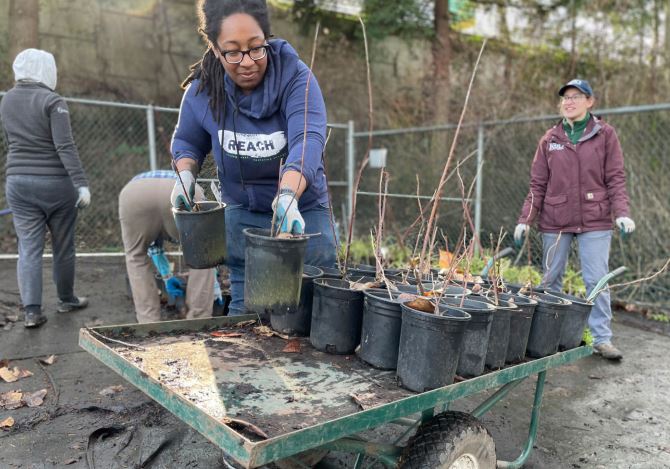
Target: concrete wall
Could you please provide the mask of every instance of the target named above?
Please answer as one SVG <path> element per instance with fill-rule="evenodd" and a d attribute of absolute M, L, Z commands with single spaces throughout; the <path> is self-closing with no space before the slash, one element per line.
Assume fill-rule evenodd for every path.
<path fill-rule="evenodd" d="M 59 73 L 58 92 L 63 95 L 177 106 L 181 95 L 180 82 L 188 75 L 188 66 L 198 60 L 204 51 L 204 45 L 196 31 L 197 23 L 194 0 L 40 0 L 39 47 L 55 54 Z M 321 33 L 315 69 L 327 100 L 335 101 L 338 96 L 360 94 L 363 100 L 366 92 L 365 67 L 361 44 L 334 44 L 325 31 Z M 373 79 L 384 82 L 384 90 L 389 92 L 418 83 L 427 58 L 425 48 L 391 38 L 373 49 Z M 272 11 L 273 34 L 291 41 L 306 62 L 310 59 L 313 38 L 299 35 L 287 11 Z M 0 88 L 5 89 L 12 86 L 11 58 L 7 53 L 9 0 L 0 0 Z M 333 115 L 344 114 L 334 109 Z"/>

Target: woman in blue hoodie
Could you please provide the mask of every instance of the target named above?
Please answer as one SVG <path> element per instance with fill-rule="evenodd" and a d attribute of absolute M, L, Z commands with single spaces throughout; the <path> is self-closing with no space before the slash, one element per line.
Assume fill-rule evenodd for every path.
<path fill-rule="evenodd" d="M 227 264 L 230 270 L 232 300 L 229 309 L 231 315 L 244 314 L 244 228 L 271 228 L 273 215 L 280 222 L 279 231 L 294 234 L 321 232 L 321 236 L 310 239 L 307 245 L 306 264 L 331 267 L 335 265 L 336 245 L 330 219 L 329 199 L 322 158 L 326 133 L 326 109 L 318 83 L 292 47 L 285 40 L 271 40 L 268 11 L 264 0 L 202 0 L 199 4 L 200 32 L 208 46 L 203 58 L 191 67 L 191 73 L 182 85 L 185 90 L 172 143 L 172 153 L 184 187 L 178 180 L 171 195 L 173 207 L 186 208 L 195 188 L 195 178 L 207 154 L 211 151 L 216 163 L 222 198 L 226 205 Z"/>

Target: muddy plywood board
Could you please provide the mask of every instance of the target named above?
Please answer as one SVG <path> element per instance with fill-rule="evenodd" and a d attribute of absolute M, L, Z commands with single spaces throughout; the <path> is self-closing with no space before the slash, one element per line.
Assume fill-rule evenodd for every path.
<path fill-rule="evenodd" d="M 270 438 L 315 425 L 413 395 L 397 385 L 394 371 L 383 371 L 372 368 L 353 355 L 343 356 L 319 352 L 310 345 L 308 338 L 299 338 L 300 352 L 286 352 L 287 340 L 274 336 L 268 337 L 256 334 L 251 327 L 224 327 L 215 332 L 187 332 L 156 334 L 149 337 L 133 337 L 126 334 L 121 339 L 126 342 L 141 345 L 141 349 L 114 343 L 108 344 L 127 361 L 174 393 L 184 397 L 216 420 L 239 419 L 257 426 Z M 238 332 L 240 337 L 217 337 Z"/>

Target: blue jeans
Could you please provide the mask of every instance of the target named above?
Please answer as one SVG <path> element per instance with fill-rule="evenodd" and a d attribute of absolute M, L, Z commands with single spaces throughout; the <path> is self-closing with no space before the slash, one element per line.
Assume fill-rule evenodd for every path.
<path fill-rule="evenodd" d="M 247 228 L 255 228 L 270 229 L 272 221 L 272 212 L 252 212 L 240 205 L 228 205 L 225 210 L 227 257 L 226 264 L 230 272 L 231 292 L 231 302 L 229 306 L 229 315 L 240 315 L 246 313 L 244 306 L 244 289 L 245 239 L 243 230 Z M 300 212 L 305 222 L 305 233 L 322 233 L 317 237 L 310 238 L 306 247 L 305 264 L 316 266 L 333 267 L 336 263 L 336 243 L 330 219 L 330 209 L 325 206 L 318 206 L 312 209 Z"/>
<path fill-rule="evenodd" d="M 42 258 L 45 242 L 46 229 L 50 231 L 53 250 L 53 277 L 59 299 L 70 302 L 74 297 L 75 265 L 75 227 L 78 210 L 75 206 L 77 199 L 77 192 L 68 176 L 48 176 L 10 175 L 6 181 L 6 198 L 13 214 L 13 222 L 18 239 L 19 257 L 17 264 L 17 275 L 22 305 L 42 305 Z"/>
<path fill-rule="evenodd" d="M 596 284 L 609 271 L 608 262 L 612 231 L 595 231 L 578 234 L 572 233 L 561 233 L 560 238 L 558 233 L 543 233 L 543 259 L 544 277 L 542 283 L 544 287 L 553 290 L 561 290 L 566 266 L 573 238 L 577 238 L 582 275 L 588 294 L 592 291 Z M 596 299 L 588 320 L 588 324 L 594 339 L 594 345 L 610 342 L 612 337 L 610 324 L 612 316 L 609 290 L 603 290 Z"/>

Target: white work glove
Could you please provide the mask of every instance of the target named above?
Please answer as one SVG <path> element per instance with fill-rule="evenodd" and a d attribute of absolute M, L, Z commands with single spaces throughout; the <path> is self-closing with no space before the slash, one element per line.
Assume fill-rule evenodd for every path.
<path fill-rule="evenodd" d="M 195 189 L 195 177 L 190 170 L 183 170 L 178 172 L 180 177 L 176 179 L 175 184 L 171 193 L 171 203 L 174 208 L 181 210 L 191 211 L 192 209 L 191 203 L 194 203 Z M 184 191 L 185 188 L 186 194 Z"/>
<path fill-rule="evenodd" d="M 76 202 L 75 207 L 81 209 L 85 208 L 90 205 L 91 195 L 88 187 L 78 187 L 78 198 Z"/>
<path fill-rule="evenodd" d="M 525 235 L 528 230 L 528 225 L 523 223 L 521 223 L 516 226 L 514 233 L 514 240 L 517 247 L 521 247 L 523 243 L 523 240 Z"/>
<path fill-rule="evenodd" d="M 634 231 L 636 227 L 634 222 L 631 218 L 627 217 L 618 217 L 615 221 L 616 226 L 620 228 L 622 232 L 626 234 L 630 234 Z"/>
<path fill-rule="evenodd" d="M 305 226 L 305 222 L 298 209 L 298 201 L 294 193 L 282 193 L 273 200 L 272 204 L 272 208 L 275 214 L 275 223 L 280 224 L 279 229 L 279 233 L 290 233 L 295 235 L 304 233 Z"/>

